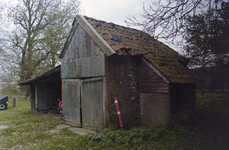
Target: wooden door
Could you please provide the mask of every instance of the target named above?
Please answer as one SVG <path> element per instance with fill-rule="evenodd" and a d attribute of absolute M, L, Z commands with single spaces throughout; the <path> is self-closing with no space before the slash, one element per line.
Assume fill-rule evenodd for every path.
<path fill-rule="evenodd" d="M 103 78 L 95 78 L 91 79 L 88 79 L 82 80 L 82 123 L 83 127 L 100 127 L 104 126 L 104 111 L 103 92 Z"/>
<path fill-rule="evenodd" d="M 65 121 L 67 124 L 71 124 L 82 127 L 81 126 L 81 122 L 80 105 L 80 85 L 81 81 L 76 79 L 65 79 L 63 83 L 63 94 L 64 98 L 63 102 L 64 106 L 64 115 Z"/>

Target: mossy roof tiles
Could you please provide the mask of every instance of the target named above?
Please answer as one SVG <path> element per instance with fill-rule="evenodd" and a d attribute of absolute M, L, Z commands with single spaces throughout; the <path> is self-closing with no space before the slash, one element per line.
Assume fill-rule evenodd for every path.
<path fill-rule="evenodd" d="M 195 83 L 196 79 L 195 77 L 186 66 L 187 62 L 186 58 L 180 55 L 175 51 L 161 42 L 153 38 L 150 34 L 134 29 L 121 26 L 116 24 L 98 20 L 84 16 L 84 17 L 101 36 L 111 47 L 118 55 L 141 55 L 147 59 L 150 62 L 173 83 Z"/>

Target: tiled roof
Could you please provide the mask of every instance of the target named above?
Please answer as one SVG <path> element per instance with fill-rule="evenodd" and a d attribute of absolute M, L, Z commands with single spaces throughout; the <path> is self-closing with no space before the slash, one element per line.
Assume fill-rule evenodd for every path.
<path fill-rule="evenodd" d="M 84 17 L 101 36 L 111 47 L 119 55 L 142 55 L 150 62 L 173 83 L 194 83 L 196 79 L 194 75 L 191 74 L 190 70 L 186 68 L 187 62 L 186 58 L 178 54 L 178 53 L 159 41 L 154 39 L 150 34 L 134 29 L 121 26 L 113 23 L 109 23 L 91 18 Z"/>

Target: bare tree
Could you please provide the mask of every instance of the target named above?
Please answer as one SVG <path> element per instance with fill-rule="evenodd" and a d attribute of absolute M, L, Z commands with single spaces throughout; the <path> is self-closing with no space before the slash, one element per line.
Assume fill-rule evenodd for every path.
<path fill-rule="evenodd" d="M 153 0 L 150 6 L 146 7 L 145 4 L 143 7 L 144 13 L 140 15 L 143 19 L 142 20 L 138 20 L 135 16 L 131 16 L 127 17 L 127 20 L 125 21 L 128 26 L 139 26 L 143 28 L 143 30 L 149 33 L 157 39 L 158 38 L 162 38 L 167 40 L 170 39 L 174 40 L 178 35 L 183 35 L 185 32 L 185 21 L 187 17 L 187 16 L 197 14 L 195 13 L 200 13 L 203 11 L 208 11 L 209 8 L 213 7 L 217 7 L 218 2 L 222 0 L 163 0 Z"/>
<path fill-rule="evenodd" d="M 75 16 L 80 10 L 80 2 L 77 0 L 28 0 L 18 0 L 17 6 L 10 6 L 8 15 L 13 21 L 17 28 L 11 33 L 10 38 L 10 42 L 11 44 L 8 48 L 12 50 L 11 53 L 12 60 L 18 72 L 18 76 L 20 77 L 20 82 L 30 78 L 36 74 L 34 73 L 41 73 L 36 69 L 42 67 L 43 65 L 43 69 L 39 69 L 43 71 L 47 65 L 43 63 L 48 59 L 50 54 L 56 54 L 60 53 L 61 47 L 63 45 L 59 45 L 53 49 L 47 48 L 55 42 L 48 39 L 50 39 L 45 32 L 47 32 L 48 28 L 61 28 L 61 32 L 56 33 L 58 34 L 53 34 L 51 38 L 56 39 L 58 37 L 63 37 L 59 40 L 63 40 L 67 35 L 66 33 L 70 27 L 70 23 Z M 22 88 L 21 91 L 25 91 Z"/>

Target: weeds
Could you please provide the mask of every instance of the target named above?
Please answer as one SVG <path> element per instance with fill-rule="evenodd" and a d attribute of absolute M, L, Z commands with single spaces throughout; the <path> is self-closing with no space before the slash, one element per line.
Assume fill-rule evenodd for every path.
<path fill-rule="evenodd" d="M 169 138 L 188 133 L 189 132 L 182 127 L 177 125 L 169 127 L 163 126 L 159 126 L 143 127 L 145 126 L 139 127 L 135 127 L 125 131 L 117 130 L 113 131 L 109 129 L 105 129 L 105 130 L 95 135 L 90 134 L 83 137 L 80 139 L 85 142 L 83 143 L 88 145 L 91 147 L 98 147 L 103 146 L 101 147 L 112 146 L 118 146 L 116 145 L 123 146 L 128 146 L 139 145 L 144 142 L 155 142 L 160 140 L 161 139 L 169 139 Z"/>
<path fill-rule="evenodd" d="M 229 122 L 229 103 L 228 94 L 207 94 L 209 93 L 203 95 L 197 94 L 197 114 L 188 120 L 180 123 L 161 126 L 144 127 L 144 126 L 132 128 L 129 130 L 124 131 L 118 130 L 105 129 L 95 135 L 89 134 L 85 136 L 79 136 L 73 133 L 67 128 L 62 129 L 59 133 L 49 133 L 45 131 L 53 129 L 57 126 L 61 124 L 60 120 L 48 117 L 39 113 L 30 114 L 30 104 L 28 101 L 20 102 L 19 108 L 14 108 L 10 106 L 8 110 L 0 111 L 0 124 L 8 125 L 10 127 L 0 131 L 0 149 L 5 148 L 29 150 L 31 149 L 35 150 L 46 149 L 64 149 L 68 150 L 75 149 L 143 149 L 141 150 L 150 149 L 226 149 L 228 148 L 229 136 L 228 138 L 229 128 L 228 126 Z"/>

